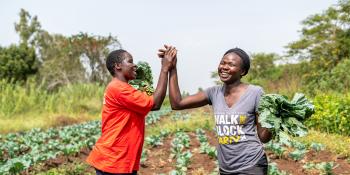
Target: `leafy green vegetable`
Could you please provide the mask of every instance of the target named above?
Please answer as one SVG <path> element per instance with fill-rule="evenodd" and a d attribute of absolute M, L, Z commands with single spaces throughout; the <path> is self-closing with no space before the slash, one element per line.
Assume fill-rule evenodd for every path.
<path fill-rule="evenodd" d="M 138 62 L 137 67 L 136 73 L 137 73 L 136 79 L 129 81 L 129 84 L 133 86 L 135 88 L 141 91 L 145 92 L 149 95 L 151 95 L 154 93 L 153 82 L 153 78 L 151 68 L 147 62 Z"/>
<path fill-rule="evenodd" d="M 289 155 L 293 160 L 297 161 L 302 159 L 307 151 L 305 149 L 299 150 L 301 149 L 298 149 L 294 150 L 295 151 L 289 153 Z"/>
<path fill-rule="evenodd" d="M 262 96 L 259 105 L 258 109 L 259 113 L 259 121 L 263 127 L 270 129 L 276 137 L 274 138 L 284 143 L 282 144 L 290 145 L 290 140 L 289 135 L 296 136 L 305 136 L 307 133 L 307 128 L 302 123 L 314 113 L 314 105 L 309 101 L 307 99 L 304 94 L 296 93 L 291 101 L 288 101 L 287 97 L 282 95 L 276 94 L 267 94 Z"/>
<path fill-rule="evenodd" d="M 324 148 L 325 146 L 323 144 L 312 142 L 310 146 L 313 150 L 318 152 L 325 149 Z"/>

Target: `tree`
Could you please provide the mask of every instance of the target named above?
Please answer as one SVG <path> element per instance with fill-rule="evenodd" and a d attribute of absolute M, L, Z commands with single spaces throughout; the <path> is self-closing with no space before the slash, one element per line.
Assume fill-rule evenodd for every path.
<path fill-rule="evenodd" d="M 36 40 L 35 38 L 37 34 L 41 31 L 41 26 L 38 20 L 37 16 L 35 16 L 32 18 L 30 14 L 26 11 L 23 9 L 22 8 L 19 14 L 20 18 L 19 23 L 15 23 L 15 29 L 18 34 L 19 34 L 20 38 L 20 43 L 23 44 L 27 45 L 29 44 L 34 45 Z"/>
<path fill-rule="evenodd" d="M 349 58 L 350 50 L 350 0 L 342 0 L 335 6 L 329 7 L 327 10 L 320 14 L 316 14 L 309 17 L 302 22 L 303 27 L 301 33 L 301 38 L 297 41 L 291 43 L 287 46 L 289 55 L 292 56 L 296 56 L 300 59 L 306 59 L 312 62 L 316 69 L 324 69 L 329 70 L 336 66 L 342 59 Z"/>
<path fill-rule="evenodd" d="M 105 64 L 105 59 L 110 50 L 108 49 L 115 49 L 121 46 L 115 36 L 106 36 L 108 37 L 90 35 L 83 33 L 69 37 L 57 34 L 50 35 L 47 31 L 41 33 L 38 39 L 38 49 L 40 53 L 42 62 L 42 67 L 40 70 L 40 76 L 47 82 L 50 89 L 60 85 L 69 84 L 75 82 L 93 82 L 106 83 L 110 76 Z"/>
<path fill-rule="evenodd" d="M 291 43 L 287 46 L 288 50 L 289 56 L 296 57 L 303 60 L 307 60 L 309 62 L 308 66 L 308 70 L 302 77 L 302 81 L 305 86 L 303 90 L 310 92 L 311 94 L 316 92 L 315 90 L 324 89 L 326 87 L 335 86 L 331 84 L 333 76 L 333 69 L 345 59 L 350 59 L 350 0 L 341 0 L 337 5 L 329 7 L 328 9 L 321 13 L 310 16 L 302 22 L 303 27 L 301 31 L 301 39 Z"/>
<path fill-rule="evenodd" d="M 222 85 L 223 83 L 220 79 L 217 71 L 213 71 L 212 73 L 211 71 L 211 77 L 210 78 L 214 79 L 214 83 L 217 85 Z"/>
<path fill-rule="evenodd" d="M 251 66 L 249 72 L 250 73 L 246 75 L 248 80 L 257 79 L 265 79 L 276 80 L 279 76 L 277 67 L 274 63 L 282 58 L 278 55 L 274 53 L 256 53 L 251 55 Z"/>
<path fill-rule="evenodd" d="M 19 14 L 20 18 L 19 22 L 15 24 L 15 29 L 20 37 L 20 47 L 27 48 L 27 51 L 35 50 L 34 54 L 36 69 L 35 73 L 39 69 L 38 79 L 45 81 L 50 90 L 62 85 L 78 82 L 93 82 L 106 83 L 110 77 L 105 64 L 105 59 L 111 48 L 112 49 L 121 48 L 121 45 L 115 36 L 100 36 L 90 35 L 86 33 L 80 33 L 76 35 L 69 36 L 65 36 L 58 34 L 52 34 L 42 29 L 37 17 L 38 16 L 31 17 L 30 13 L 22 9 Z M 35 57 L 35 52 L 36 54 L 39 57 Z M 32 54 L 30 51 L 29 55 Z"/>
<path fill-rule="evenodd" d="M 27 79 L 29 75 L 33 75 L 34 74 L 38 71 L 38 63 L 36 60 L 35 50 L 31 47 L 28 47 L 28 46 L 24 44 L 20 44 L 19 46 L 13 45 L 7 48 L 1 48 L 0 46 L 0 79 L 5 79 L 9 81 L 15 82 Z"/>

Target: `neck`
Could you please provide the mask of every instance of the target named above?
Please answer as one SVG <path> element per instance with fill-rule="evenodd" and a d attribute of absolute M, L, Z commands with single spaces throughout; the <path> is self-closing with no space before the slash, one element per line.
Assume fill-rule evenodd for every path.
<path fill-rule="evenodd" d="M 112 78 L 115 79 L 116 79 L 123 82 L 128 83 L 128 79 L 127 81 L 124 76 L 122 76 L 119 74 L 114 74 L 116 75 Z"/>
<path fill-rule="evenodd" d="M 227 93 L 231 92 L 236 91 L 238 87 L 242 84 L 240 80 L 234 82 L 232 83 L 225 83 L 225 93 Z"/>

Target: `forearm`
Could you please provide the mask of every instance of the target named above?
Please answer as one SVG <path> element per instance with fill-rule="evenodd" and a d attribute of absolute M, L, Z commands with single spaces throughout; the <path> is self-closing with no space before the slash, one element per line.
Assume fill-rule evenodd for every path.
<path fill-rule="evenodd" d="M 272 138 L 272 133 L 266 128 L 261 127 L 260 123 L 258 121 L 257 124 L 257 129 L 258 135 L 260 139 L 263 143 L 265 143 L 269 142 Z"/>
<path fill-rule="evenodd" d="M 154 99 L 154 104 L 152 110 L 158 110 L 160 109 L 166 94 L 167 85 L 168 79 L 168 71 L 162 68 L 160 72 L 160 73 L 156 89 L 153 95 Z"/>
<path fill-rule="evenodd" d="M 182 99 L 178 83 L 177 70 L 175 66 L 170 72 L 169 85 L 169 90 L 170 102 L 172 109 L 179 110 L 177 109 L 181 109 L 180 104 L 180 103 Z"/>

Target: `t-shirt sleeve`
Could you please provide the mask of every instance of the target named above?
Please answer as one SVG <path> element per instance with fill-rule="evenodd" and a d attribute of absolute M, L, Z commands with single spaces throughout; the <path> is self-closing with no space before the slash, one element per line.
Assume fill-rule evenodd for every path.
<path fill-rule="evenodd" d="M 209 105 L 212 105 L 214 90 L 215 92 L 215 87 L 209 87 L 211 88 L 207 88 L 204 92 L 207 97 L 208 101 L 209 101 Z"/>
<path fill-rule="evenodd" d="M 154 101 L 153 96 L 149 96 L 146 94 L 131 87 L 129 88 L 125 88 L 122 90 L 117 98 L 117 100 L 120 104 L 133 111 L 140 114 L 145 115 L 151 110 L 154 104 Z"/>
<path fill-rule="evenodd" d="M 259 113 L 258 112 L 258 108 L 260 101 L 261 97 L 264 93 L 263 89 L 260 87 L 258 87 L 257 91 L 255 105 L 256 103 L 255 108 L 255 112 Z"/>

